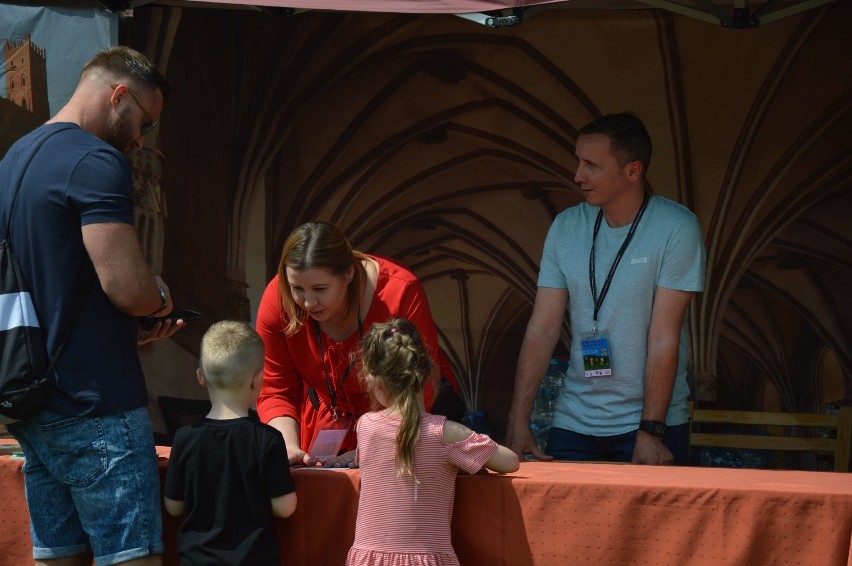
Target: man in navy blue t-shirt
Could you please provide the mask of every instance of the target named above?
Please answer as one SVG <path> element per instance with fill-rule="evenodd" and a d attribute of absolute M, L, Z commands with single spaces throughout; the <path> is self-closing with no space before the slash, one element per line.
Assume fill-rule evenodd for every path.
<path fill-rule="evenodd" d="M 121 45 L 96 54 L 85 66 L 71 99 L 52 119 L 14 144 L 0 164 L 0 219 L 8 217 L 14 184 L 34 146 L 45 140 L 25 172 L 10 225 L 11 237 L 51 355 L 67 333 L 67 338 L 53 375 L 49 406 L 32 417 L 7 426 L 24 449 L 27 496 L 33 541 L 33 556 L 37 561 L 75 557 L 91 550 L 99 564 L 160 564 L 163 550 L 157 460 L 147 409 L 147 394 L 136 347 L 138 342 L 172 335 L 182 324 L 163 323 L 140 336 L 138 316 L 170 313 L 172 306 L 168 287 L 146 264 L 133 222 L 131 168 L 125 154 L 143 147 L 143 135 L 155 126 L 169 93 L 168 81 L 144 55 Z"/>

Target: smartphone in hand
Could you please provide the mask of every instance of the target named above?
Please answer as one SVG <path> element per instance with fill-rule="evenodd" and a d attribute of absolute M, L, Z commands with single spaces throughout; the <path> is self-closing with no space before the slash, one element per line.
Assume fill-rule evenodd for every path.
<path fill-rule="evenodd" d="M 152 328 L 157 323 L 167 320 L 175 321 L 179 319 L 186 321 L 199 320 L 203 315 L 199 312 L 188 309 L 183 309 L 181 310 L 175 310 L 167 315 L 160 317 L 149 315 L 140 317 L 140 323 L 143 329 L 147 330 Z"/>

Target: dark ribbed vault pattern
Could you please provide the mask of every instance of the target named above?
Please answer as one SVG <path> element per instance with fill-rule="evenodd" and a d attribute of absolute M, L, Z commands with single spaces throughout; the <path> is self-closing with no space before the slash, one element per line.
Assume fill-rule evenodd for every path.
<path fill-rule="evenodd" d="M 852 365 L 850 285 L 852 281 L 852 140 L 852 46 L 847 31 L 852 21 L 852 4 L 838 3 L 753 30 L 727 30 L 657 10 L 594 12 L 552 9 L 514 29 L 488 30 L 451 16 L 404 16 L 308 12 L 288 19 L 241 12 L 192 9 L 181 12 L 168 65 L 176 96 L 164 116 L 160 139 L 167 163 L 162 184 L 170 198 L 164 268 L 180 292 L 193 295 L 221 318 L 245 313 L 227 293 L 245 293 L 247 264 L 263 263 L 267 278 L 273 276 L 283 241 L 295 226 L 318 217 L 340 225 L 360 250 L 395 257 L 413 269 L 425 284 L 448 360 L 462 378 L 468 406 L 486 410 L 500 431 L 510 396 L 517 354 L 534 298 L 539 257 L 548 226 L 559 211 L 580 201 L 573 180 L 577 129 L 601 113 L 632 109 L 644 118 L 656 143 L 649 181 L 656 192 L 688 205 L 700 217 L 708 248 L 707 290 L 695 300 L 690 313 L 691 365 L 698 397 L 729 407 L 821 411 L 825 402 L 849 397 Z M 265 203 L 262 231 L 266 252 L 252 255 L 246 243 L 256 224 L 252 211 L 261 196 Z M 566 351 L 569 334 L 566 326 L 559 352 Z M 145 18 L 137 18 L 130 30 L 144 28 Z"/>

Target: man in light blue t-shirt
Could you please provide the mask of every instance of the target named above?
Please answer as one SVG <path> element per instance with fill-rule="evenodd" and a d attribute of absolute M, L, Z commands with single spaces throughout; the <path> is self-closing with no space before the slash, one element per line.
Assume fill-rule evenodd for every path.
<path fill-rule="evenodd" d="M 651 139 L 641 120 L 631 113 L 604 116 L 582 128 L 575 148 L 579 162 L 575 179 L 586 201 L 557 215 L 547 236 L 542 257 L 535 303 L 520 352 L 506 443 L 519 454 L 546 460 L 622 461 L 644 464 L 685 464 L 688 444 L 686 313 L 693 294 L 704 290 L 705 250 L 698 219 L 686 207 L 652 193 L 644 185 L 651 154 Z M 567 308 L 571 327 L 571 362 L 557 404 L 545 455 L 537 448 L 528 426 L 535 396 L 559 337 Z"/>

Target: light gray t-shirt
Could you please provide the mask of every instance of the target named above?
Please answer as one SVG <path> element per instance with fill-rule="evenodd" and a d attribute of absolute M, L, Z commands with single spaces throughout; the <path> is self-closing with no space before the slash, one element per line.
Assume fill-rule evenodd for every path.
<path fill-rule="evenodd" d="M 648 333 L 656 287 L 696 292 L 704 289 L 706 253 L 700 226 L 694 214 L 682 205 L 655 194 L 651 199 L 633 237 L 616 270 L 610 287 L 598 315 L 598 335 L 609 338 L 612 376 L 584 377 L 581 342 L 592 330 L 594 307 L 589 278 L 589 260 L 596 217 L 600 209 L 584 203 L 565 210 L 555 218 L 545 241 L 538 282 L 539 287 L 568 289 L 569 311 L 572 336 L 570 365 L 555 410 L 553 426 L 596 436 L 610 436 L 636 430 L 642 413 Z M 595 244 L 595 268 L 596 292 L 600 294 L 615 257 L 630 229 L 629 225 L 611 229 L 603 220 Z M 666 420 L 668 425 L 679 425 L 688 422 L 686 369 L 687 361 L 686 320 L 681 332 L 677 376 Z"/>

